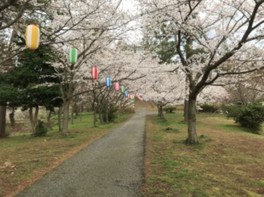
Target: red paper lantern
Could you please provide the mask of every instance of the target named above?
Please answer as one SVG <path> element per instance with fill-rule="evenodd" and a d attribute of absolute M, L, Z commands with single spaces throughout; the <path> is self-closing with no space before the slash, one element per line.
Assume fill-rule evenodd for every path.
<path fill-rule="evenodd" d="M 98 68 L 95 66 L 93 66 L 91 70 L 91 75 L 93 80 L 98 80 Z"/>
<path fill-rule="evenodd" d="M 114 85 L 115 91 L 119 91 L 120 90 L 120 86 L 118 82 L 117 81 Z"/>

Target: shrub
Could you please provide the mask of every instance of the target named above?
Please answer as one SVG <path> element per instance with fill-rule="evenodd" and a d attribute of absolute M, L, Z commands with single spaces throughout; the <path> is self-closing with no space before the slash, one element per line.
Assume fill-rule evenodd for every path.
<path fill-rule="evenodd" d="M 117 115 L 117 113 L 118 109 L 114 107 L 115 108 L 110 108 L 107 114 L 104 110 L 103 113 L 103 119 L 106 123 L 108 119 L 109 122 L 112 122 L 116 119 Z"/>
<path fill-rule="evenodd" d="M 37 127 L 36 125 L 35 131 L 33 135 L 35 137 L 39 137 L 46 136 L 47 132 L 48 132 L 48 128 L 46 127 L 44 122 L 40 120 L 38 120 Z"/>
<path fill-rule="evenodd" d="M 236 117 L 240 114 L 242 106 L 240 105 L 230 105 L 232 106 L 223 105 L 222 108 L 222 110 L 227 117 L 229 118 L 233 118 L 235 120 Z"/>
<path fill-rule="evenodd" d="M 176 107 L 174 106 L 166 106 L 162 109 L 167 113 L 174 113 L 172 112 L 176 111 Z"/>
<path fill-rule="evenodd" d="M 253 105 L 246 106 L 244 109 L 243 107 L 241 113 L 239 113 L 236 119 L 237 122 L 242 126 L 247 128 L 251 131 L 258 134 L 261 129 L 261 125 L 264 120 L 264 107 L 261 105 L 257 104 L 253 104 Z"/>
<path fill-rule="evenodd" d="M 207 103 L 200 105 L 201 109 L 200 111 L 203 112 L 214 113 L 218 111 L 219 109 L 220 108 L 216 105 L 212 104 L 205 104 Z"/>
<path fill-rule="evenodd" d="M 236 122 L 240 124 L 241 126 L 246 128 L 250 131 L 254 133 L 259 133 L 261 130 L 261 125 L 264 121 L 264 106 L 258 103 L 254 103 L 244 106 L 235 106 L 229 107 L 229 110 L 228 117 L 232 117 L 235 121 Z"/>

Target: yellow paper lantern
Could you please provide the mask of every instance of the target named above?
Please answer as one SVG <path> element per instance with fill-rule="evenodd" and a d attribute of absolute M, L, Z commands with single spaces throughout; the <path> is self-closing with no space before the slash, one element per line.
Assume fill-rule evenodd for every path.
<path fill-rule="evenodd" d="M 32 49 L 30 50 L 34 50 L 38 48 L 39 47 L 40 33 L 39 27 L 33 24 L 32 25 L 28 25 L 26 29 L 26 44 L 27 48 Z"/>

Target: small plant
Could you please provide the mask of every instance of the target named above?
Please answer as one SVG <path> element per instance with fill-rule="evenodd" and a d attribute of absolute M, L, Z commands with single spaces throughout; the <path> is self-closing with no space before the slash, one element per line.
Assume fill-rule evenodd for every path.
<path fill-rule="evenodd" d="M 38 120 L 37 127 L 36 125 L 35 131 L 33 135 L 35 137 L 39 137 L 46 136 L 47 132 L 48 132 L 48 128 L 46 127 L 44 122 L 40 120 Z"/>

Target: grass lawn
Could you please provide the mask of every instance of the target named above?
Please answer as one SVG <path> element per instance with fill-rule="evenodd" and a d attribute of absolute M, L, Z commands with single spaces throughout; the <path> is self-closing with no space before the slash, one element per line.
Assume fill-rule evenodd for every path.
<path fill-rule="evenodd" d="M 216 114 L 206 114 L 200 113 L 197 119 L 198 123 L 197 130 L 200 140 L 200 144 L 193 146 L 188 146 L 184 144 L 187 134 L 187 129 L 186 124 L 182 122 L 183 118 L 182 114 L 177 112 L 177 114 L 166 114 L 167 122 L 160 121 L 157 116 L 147 116 L 146 137 L 145 178 L 145 183 L 142 189 L 146 197 L 164 197 L 168 196 L 173 197 L 238 197 L 249 196 L 253 197 L 264 196 L 264 136 L 248 133 L 235 124 L 232 119 L 228 120 L 222 115 Z"/>
<path fill-rule="evenodd" d="M 132 114 L 127 114 L 119 115 L 118 119 L 115 123 L 100 125 L 97 127 L 93 127 L 92 118 L 92 114 L 87 113 L 81 115 L 70 127 L 71 132 L 69 136 L 65 137 L 58 133 L 58 129 L 55 128 L 51 131 L 49 131 L 47 136 L 39 138 L 31 137 L 30 133 L 24 133 L 12 135 L 5 139 L 0 139 L 0 196 L 12 196 L 29 184 L 36 180 L 52 169 L 56 167 L 66 159 L 70 157 L 86 146 L 90 143 L 110 132 L 112 128 L 117 126 L 129 118 Z"/>

